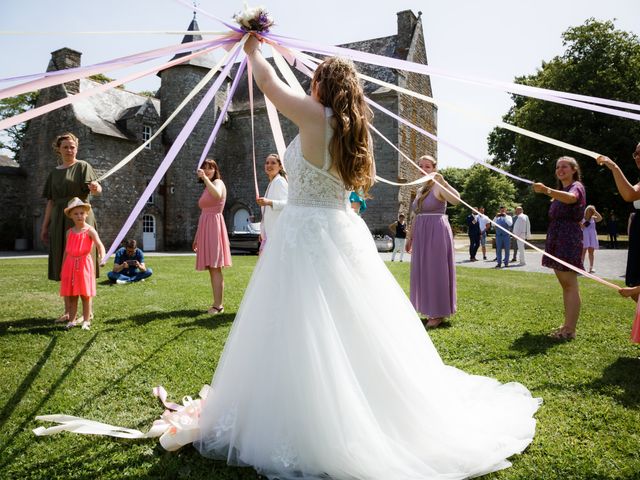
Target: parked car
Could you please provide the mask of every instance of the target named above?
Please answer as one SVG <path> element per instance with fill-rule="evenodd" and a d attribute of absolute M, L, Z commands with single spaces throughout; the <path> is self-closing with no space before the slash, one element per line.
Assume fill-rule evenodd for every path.
<path fill-rule="evenodd" d="M 374 239 L 378 252 L 391 252 L 393 249 L 393 239 L 387 235 L 382 236 L 380 235 L 374 235 Z"/>
<path fill-rule="evenodd" d="M 258 254 L 260 246 L 260 223 L 250 223 L 242 230 L 237 230 L 230 233 L 229 232 L 230 248 L 233 253 Z"/>

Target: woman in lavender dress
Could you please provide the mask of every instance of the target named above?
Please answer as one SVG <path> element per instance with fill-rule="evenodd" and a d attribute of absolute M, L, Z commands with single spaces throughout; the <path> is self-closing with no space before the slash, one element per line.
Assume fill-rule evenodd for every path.
<path fill-rule="evenodd" d="M 459 193 L 449 185 L 440 174 L 436 173 L 435 178 L 420 189 L 412 205 L 411 213 L 413 217 L 406 240 L 406 250 L 412 253 L 410 283 L 410 299 L 415 309 L 427 317 L 426 327 L 437 328 L 445 318 L 456 312 L 456 277 L 454 261 L 454 248 L 452 231 L 446 215 L 447 201 L 456 205 L 459 201 Z M 437 171 L 437 161 L 432 156 L 426 155 L 420 158 L 419 167 L 428 174 Z"/>
<path fill-rule="evenodd" d="M 555 173 L 558 183 L 558 189 L 553 189 L 541 183 L 534 183 L 533 188 L 536 193 L 544 193 L 553 199 L 548 214 L 550 219 L 545 247 L 546 252 L 578 268 L 583 270 L 582 254 L 583 236 L 580 224 L 586 204 L 586 195 L 584 187 L 581 182 L 580 170 L 575 158 L 564 156 L 557 159 Z M 576 272 L 568 267 L 544 255 L 541 265 L 553 269 L 563 291 L 564 313 L 564 324 L 551 333 L 551 337 L 561 340 L 573 340 L 576 335 L 576 327 L 579 316 L 581 302 Z"/>

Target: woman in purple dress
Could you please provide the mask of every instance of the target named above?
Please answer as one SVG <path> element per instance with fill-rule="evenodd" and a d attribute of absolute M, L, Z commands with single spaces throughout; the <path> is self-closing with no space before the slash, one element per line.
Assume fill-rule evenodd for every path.
<path fill-rule="evenodd" d="M 594 264 L 595 250 L 599 249 L 599 243 L 597 235 L 596 223 L 602 221 L 603 217 L 599 214 L 593 205 L 588 205 L 585 210 L 584 217 L 581 222 L 581 227 L 583 230 L 583 241 L 582 262 L 584 263 L 587 252 L 590 264 L 589 273 L 595 273 Z"/>
<path fill-rule="evenodd" d="M 428 174 L 436 171 L 434 179 L 426 183 L 418 192 L 411 209 L 412 222 L 411 220 L 406 242 L 406 250 L 411 253 L 410 300 L 417 312 L 427 317 L 426 327 L 437 328 L 445 318 L 456 312 L 456 277 L 454 261 L 454 248 L 452 231 L 446 215 L 447 202 L 454 204 L 459 203 L 459 193 L 451 187 L 437 171 L 437 161 L 432 156 L 426 155 L 421 157 L 418 163 L 421 169 Z"/>
<path fill-rule="evenodd" d="M 575 158 L 564 156 L 557 159 L 555 173 L 558 183 L 558 189 L 553 189 L 541 183 L 534 183 L 533 188 L 536 193 L 544 193 L 553 199 L 548 214 L 550 219 L 544 251 L 578 268 L 583 270 L 582 254 L 583 236 L 580 224 L 586 204 L 586 195 L 584 187 L 581 182 L 580 170 Z M 560 340 L 573 340 L 576 335 L 576 327 L 579 316 L 581 302 L 577 277 L 577 272 L 544 255 L 541 265 L 553 269 L 563 291 L 564 313 L 564 324 L 551 333 L 551 337 Z"/>

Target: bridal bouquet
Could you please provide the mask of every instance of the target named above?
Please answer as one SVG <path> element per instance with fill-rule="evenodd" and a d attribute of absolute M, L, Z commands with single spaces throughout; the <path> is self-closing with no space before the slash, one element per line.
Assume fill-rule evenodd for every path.
<path fill-rule="evenodd" d="M 240 26 L 244 31 L 264 32 L 268 32 L 270 27 L 275 23 L 265 8 L 261 6 L 255 7 L 248 7 L 245 2 L 245 7 L 243 11 L 235 14 L 233 18 Z"/>

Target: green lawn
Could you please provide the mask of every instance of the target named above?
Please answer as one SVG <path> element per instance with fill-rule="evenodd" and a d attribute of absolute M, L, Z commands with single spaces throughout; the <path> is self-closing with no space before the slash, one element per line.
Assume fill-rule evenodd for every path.
<path fill-rule="evenodd" d="M 65 413 L 146 431 L 163 410 L 151 393 L 152 387 L 163 384 L 174 402 L 186 395 L 196 395 L 202 385 L 209 382 L 255 262 L 256 257 L 234 257 L 234 267 L 225 272 L 226 295 L 225 313 L 214 318 L 203 313 L 211 303 L 208 274 L 194 271 L 194 257 L 149 257 L 155 275 L 142 284 L 114 286 L 99 281 L 93 330 L 68 332 L 51 321 L 62 312 L 56 284 L 46 280 L 46 259 L 0 260 L 0 349 L 2 353 L 0 399 L 0 478 L 121 478 L 258 479 L 252 469 L 234 468 L 201 457 L 190 445 L 176 453 L 165 453 L 155 440 L 132 441 L 65 433 L 37 439 L 30 430 L 42 425 L 34 420 L 37 414 Z M 583 309 L 576 342 L 559 344 L 548 339 L 545 334 L 561 323 L 561 291 L 553 275 L 461 268 L 457 269 L 459 309 L 450 326 L 430 333 L 446 363 L 473 373 L 492 376 L 502 381 L 519 381 L 545 400 L 537 415 L 538 431 L 533 443 L 523 455 L 513 458 L 514 467 L 486 477 L 500 479 L 601 479 L 640 478 L 640 348 L 628 342 L 635 304 L 591 281 L 581 279 Z M 408 264 L 388 264 L 401 285 L 408 290 Z"/>

